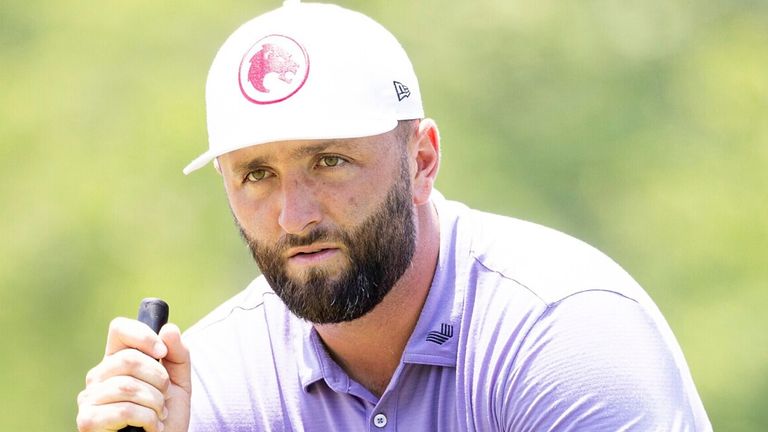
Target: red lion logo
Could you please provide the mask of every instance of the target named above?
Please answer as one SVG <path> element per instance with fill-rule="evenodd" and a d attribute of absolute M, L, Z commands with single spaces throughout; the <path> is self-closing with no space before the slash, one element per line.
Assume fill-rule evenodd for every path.
<path fill-rule="evenodd" d="M 264 80 L 267 74 L 274 72 L 278 74 L 278 78 L 286 83 L 290 84 L 300 65 L 291 59 L 292 55 L 281 47 L 266 42 L 262 47 L 250 60 L 251 66 L 249 70 L 248 77 L 249 81 L 255 89 L 263 93 L 268 93 L 271 91 L 264 86 Z M 287 73 L 291 74 L 290 78 Z"/>

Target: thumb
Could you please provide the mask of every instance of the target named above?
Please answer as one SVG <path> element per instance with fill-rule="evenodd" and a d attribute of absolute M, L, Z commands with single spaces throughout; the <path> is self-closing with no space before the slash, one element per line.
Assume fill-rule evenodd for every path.
<path fill-rule="evenodd" d="M 167 348 L 167 355 L 161 360 L 169 375 L 171 382 L 185 390 L 188 394 L 191 393 L 191 365 L 189 352 L 182 340 L 180 330 L 175 324 L 169 323 L 164 326 L 159 333 L 160 337 Z"/>

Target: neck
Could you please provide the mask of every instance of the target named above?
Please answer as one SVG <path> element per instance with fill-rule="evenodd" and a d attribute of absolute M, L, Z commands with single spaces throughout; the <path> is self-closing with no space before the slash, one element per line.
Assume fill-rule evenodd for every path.
<path fill-rule="evenodd" d="M 430 288 L 437 263 L 439 251 L 439 226 L 437 214 L 431 202 L 417 208 L 416 246 L 411 265 L 380 304 L 367 314 L 353 321 L 335 324 L 314 325 L 330 354 L 352 379 L 360 383 L 377 396 L 382 395 L 400 362 L 404 349 L 417 322 Z"/>

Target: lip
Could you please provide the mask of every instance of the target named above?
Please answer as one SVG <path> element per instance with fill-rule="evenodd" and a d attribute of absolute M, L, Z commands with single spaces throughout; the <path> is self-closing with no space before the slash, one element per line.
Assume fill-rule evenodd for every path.
<path fill-rule="evenodd" d="M 302 255 L 306 255 L 313 254 L 321 252 L 325 250 L 335 249 L 339 249 L 339 247 L 333 244 L 327 243 L 318 243 L 314 244 L 305 246 L 291 248 L 287 251 L 286 256 L 287 258 L 291 258 Z"/>
<path fill-rule="evenodd" d="M 330 244 L 313 244 L 306 246 L 292 248 L 287 251 L 286 256 L 288 261 L 299 264 L 310 264 L 318 262 L 331 257 L 339 252 L 340 248 L 338 246 Z"/>

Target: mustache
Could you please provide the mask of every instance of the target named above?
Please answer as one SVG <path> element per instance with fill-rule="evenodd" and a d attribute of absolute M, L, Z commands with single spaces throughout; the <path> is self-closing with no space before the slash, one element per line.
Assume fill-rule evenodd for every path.
<path fill-rule="evenodd" d="M 290 248 L 296 247 L 307 246 L 320 241 L 335 241 L 344 243 L 346 237 L 341 233 L 332 231 L 326 228 L 317 227 L 305 235 L 285 234 L 279 238 L 275 244 L 270 247 L 273 253 L 281 253 Z M 249 236 L 240 224 L 235 221 L 242 239 L 251 247 L 261 248 L 262 246 Z"/>
<path fill-rule="evenodd" d="M 332 241 L 338 238 L 338 233 L 334 235 L 329 229 L 317 227 L 305 235 L 301 236 L 292 234 L 285 234 L 278 240 L 275 246 L 275 250 L 282 252 L 289 248 L 295 247 L 308 246 L 319 241 Z"/>

